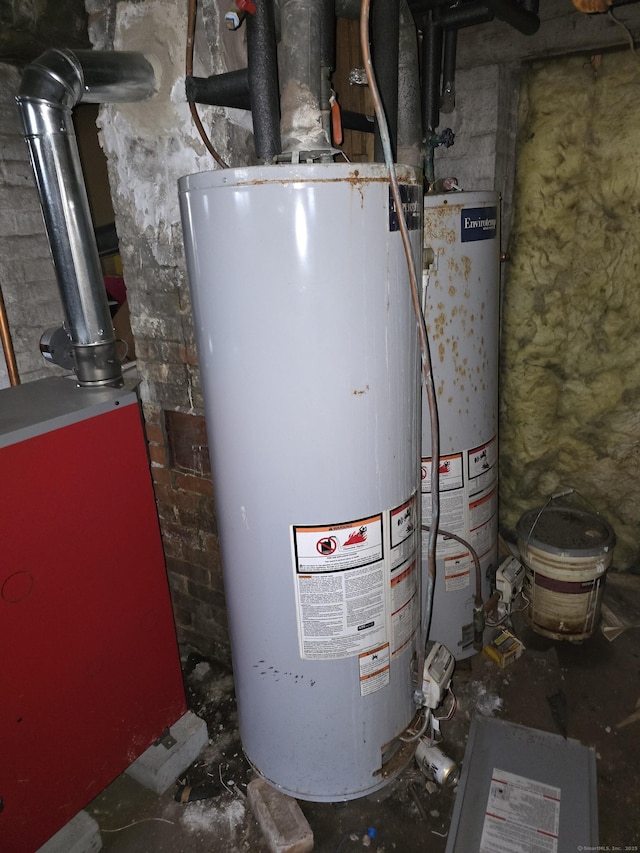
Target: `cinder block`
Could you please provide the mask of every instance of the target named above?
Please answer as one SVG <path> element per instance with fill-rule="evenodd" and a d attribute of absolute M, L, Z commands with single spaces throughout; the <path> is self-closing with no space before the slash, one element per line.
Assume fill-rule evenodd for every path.
<path fill-rule="evenodd" d="M 170 729 L 169 734 L 175 742 L 170 747 L 161 742 L 152 745 L 133 762 L 125 772 L 141 784 L 157 793 L 164 793 L 199 755 L 209 741 L 205 722 L 188 710 Z"/>
<path fill-rule="evenodd" d="M 37 851 L 37 853 L 98 853 L 103 847 L 98 824 L 87 812 L 81 811 L 64 826 Z"/>
<path fill-rule="evenodd" d="M 314 845 L 313 833 L 296 800 L 276 790 L 260 777 L 251 781 L 247 788 L 247 796 L 250 807 L 262 831 L 270 853 L 310 853 Z"/>

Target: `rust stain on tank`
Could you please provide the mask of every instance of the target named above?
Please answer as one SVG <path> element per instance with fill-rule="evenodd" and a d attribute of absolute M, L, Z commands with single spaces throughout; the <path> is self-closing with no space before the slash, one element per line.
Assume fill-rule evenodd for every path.
<path fill-rule="evenodd" d="M 443 363 L 445 359 L 445 347 L 443 343 L 440 343 L 438 348 L 439 358 L 441 363 Z"/>
<path fill-rule="evenodd" d="M 452 284 L 449 285 L 448 291 L 449 295 L 453 298 L 455 296 L 456 292 L 456 287 Z"/>
<path fill-rule="evenodd" d="M 425 228 L 425 238 L 430 238 L 436 240 L 440 240 L 449 244 L 455 243 L 457 238 L 455 228 L 448 227 L 450 224 L 450 209 L 445 204 L 442 207 L 426 208 L 424 216 Z"/>
<path fill-rule="evenodd" d="M 369 389 L 369 385 L 368 384 L 362 389 L 354 389 L 352 393 L 352 394 L 357 396 L 362 395 L 368 393 Z"/>
<path fill-rule="evenodd" d="M 361 210 L 364 206 L 364 196 L 363 183 L 360 177 L 360 173 L 358 169 L 354 169 L 352 173 L 349 174 L 345 180 L 353 189 L 357 190 L 360 196 L 360 202 Z"/>
<path fill-rule="evenodd" d="M 465 279 L 468 279 L 471 271 L 471 259 L 467 256 L 462 256 L 461 260 L 463 265 Z"/>

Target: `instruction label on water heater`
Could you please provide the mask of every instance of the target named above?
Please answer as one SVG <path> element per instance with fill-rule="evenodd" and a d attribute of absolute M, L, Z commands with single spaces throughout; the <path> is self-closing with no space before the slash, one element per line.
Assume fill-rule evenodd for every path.
<path fill-rule="evenodd" d="M 449 531 L 461 537 L 471 544 L 481 559 L 486 559 L 495 548 L 497 529 L 497 440 L 493 437 L 481 445 L 441 457 L 439 467 L 440 511 L 440 530 Z M 437 559 L 444 562 L 444 591 L 453 593 L 471 585 L 473 564 L 469 551 L 455 539 L 439 534 L 437 545 Z M 431 517 L 431 458 L 423 458 L 422 463 L 422 502 L 423 524 L 429 525 Z M 422 560 L 427 560 L 427 535 L 422 538 Z"/>
<path fill-rule="evenodd" d="M 492 774 L 479 853 L 521 853 L 525 850 L 534 853 L 558 853 L 558 842 L 561 789 L 524 777 L 495 768 Z"/>
<path fill-rule="evenodd" d="M 418 515 L 416 495 L 401 505 L 372 516 L 328 525 L 291 525 L 291 536 L 300 656 L 304 659 L 326 660 L 354 656 L 359 656 L 361 690 L 362 696 L 382 687 L 388 682 L 389 660 L 405 649 L 415 635 L 418 621 L 417 570 Z"/>

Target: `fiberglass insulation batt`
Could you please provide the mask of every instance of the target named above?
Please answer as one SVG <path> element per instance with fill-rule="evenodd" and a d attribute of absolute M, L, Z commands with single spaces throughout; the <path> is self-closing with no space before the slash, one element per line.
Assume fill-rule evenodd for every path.
<path fill-rule="evenodd" d="M 640 61 L 631 51 L 590 58 L 583 56 L 532 65 L 523 77 L 514 218 L 504 290 L 501 378 L 501 520 L 504 527 L 513 529 L 523 511 L 540 505 L 555 491 L 571 487 L 582 495 L 567 499 L 587 510 L 598 510 L 609 520 L 618 535 L 613 564 L 621 570 L 638 564 L 640 520 L 640 109 Z"/>

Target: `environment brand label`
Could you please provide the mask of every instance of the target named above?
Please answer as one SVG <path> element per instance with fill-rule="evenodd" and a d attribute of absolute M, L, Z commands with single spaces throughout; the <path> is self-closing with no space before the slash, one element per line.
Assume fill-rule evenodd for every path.
<path fill-rule="evenodd" d="M 422 207 L 423 203 L 422 188 L 417 185 L 407 185 L 401 184 L 399 187 L 404 217 L 408 230 L 420 230 L 422 225 Z M 389 231 L 396 231 L 400 228 L 394 200 L 391 188 L 389 188 Z"/>
<path fill-rule="evenodd" d="M 490 239 L 495 239 L 497 232 L 497 207 L 470 208 L 462 209 L 460 214 L 461 218 L 461 242 L 469 242 Z"/>
<path fill-rule="evenodd" d="M 479 853 L 521 853 L 526 850 L 532 853 L 558 853 L 558 843 L 560 800 L 561 789 L 495 768 L 492 774 Z"/>

